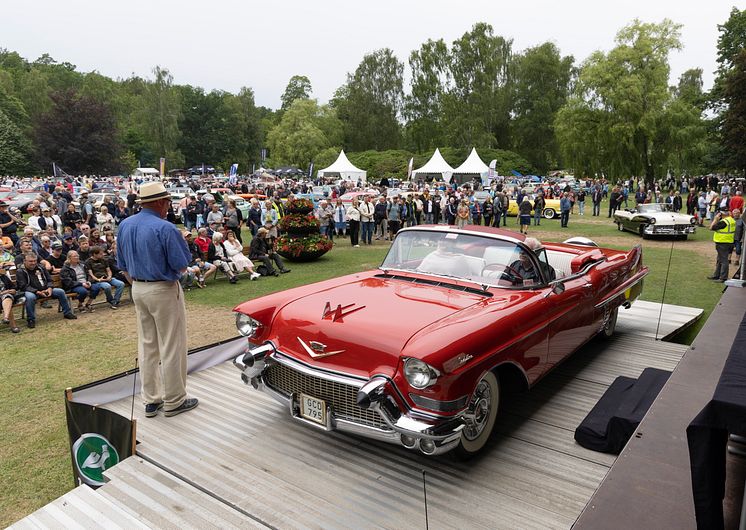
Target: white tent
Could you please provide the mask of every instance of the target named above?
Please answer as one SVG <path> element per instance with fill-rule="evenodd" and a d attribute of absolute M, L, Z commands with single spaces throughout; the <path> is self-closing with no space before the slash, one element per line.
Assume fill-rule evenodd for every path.
<path fill-rule="evenodd" d="M 453 177 L 460 185 L 477 177 L 484 183 L 489 175 L 489 168 L 480 158 L 475 148 L 473 148 L 465 161 L 460 166 L 453 170 Z"/>
<path fill-rule="evenodd" d="M 148 178 L 154 178 L 160 175 L 160 171 L 154 168 L 142 167 L 137 167 L 132 174 L 132 177 L 141 178 L 147 177 Z"/>
<path fill-rule="evenodd" d="M 412 171 L 411 176 L 411 180 L 415 180 L 418 175 L 423 178 L 428 175 L 441 175 L 443 180 L 450 183 L 451 176 L 454 170 L 443 158 L 438 148 L 437 147 L 430 159 L 420 168 Z"/>
<path fill-rule="evenodd" d="M 358 168 L 351 163 L 346 156 L 343 149 L 335 162 L 326 168 L 319 170 L 317 174 L 320 177 L 332 177 L 339 176 L 339 178 L 346 180 L 356 180 L 360 178 L 365 181 L 367 178 L 367 172 Z"/>

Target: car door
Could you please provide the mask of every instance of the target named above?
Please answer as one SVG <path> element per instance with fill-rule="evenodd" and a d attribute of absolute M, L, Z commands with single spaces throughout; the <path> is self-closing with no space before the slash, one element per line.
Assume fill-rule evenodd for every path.
<path fill-rule="evenodd" d="M 568 356 L 587 340 L 593 333 L 594 307 L 593 309 L 594 288 L 588 275 L 575 275 L 555 281 L 547 289 L 546 299 L 548 303 L 549 333 L 549 347 L 547 369 L 551 369 Z M 558 289 L 554 286 L 560 284 L 563 288 Z"/>

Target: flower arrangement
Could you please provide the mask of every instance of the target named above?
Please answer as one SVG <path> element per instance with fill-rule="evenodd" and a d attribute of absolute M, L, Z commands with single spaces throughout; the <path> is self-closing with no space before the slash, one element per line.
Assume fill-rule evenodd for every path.
<path fill-rule="evenodd" d="M 313 235 L 305 237 L 293 237 L 284 233 L 277 240 L 277 252 L 284 257 L 290 260 L 297 261 L 310 261 L 316 259 L 333 248 L 333 242 L 325 236 L 317 235 Z"/>
<path fill-rule="evenodd" d="M 302 233 L 310 233 L 310 229 L 318 231 L 320 226 L 319 220 L 310 214 L 306 215 L 295 213 L 285 215 L 279 222 L 278 229 L 282 232 L 297 233 L 299 228 Z"/>
<path fill-rule="evenodd" d="M 312 261 L 332 249 L 333 243 L 330 239 L 320 234 L 320 222 L 313 214 L 314 206 L 312 201 L 307 199 L 296 199 L 288 201 L 285 205 L 286 214 L 279 220 L 278 229 L 281 235 L 277 240 L 277 252 L 288 260 L 295 261 Z"/>
<path fill-rule="evenodd" d="M 306 214 L 314 211 L 314 205 L 312 201 L 308 199 L 301 198 L 297 199 L 288 200 L 284 206 L 285 211 L 291 214 Z"/>

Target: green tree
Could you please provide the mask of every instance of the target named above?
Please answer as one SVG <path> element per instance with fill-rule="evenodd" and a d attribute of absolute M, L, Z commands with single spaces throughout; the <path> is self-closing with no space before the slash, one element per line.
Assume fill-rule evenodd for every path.
<path fill-rule="evenodd" d="M 0 108 L 0 175 L 25 175 L 30 168 L 30 158 L 31 146 L 23 133 L 9 118 Z"/>
<path fill-rule="evenodd" d="M 510 86 L 512 78 L 511 70 L 512 40 L 494 35 L 492 26 L 485 23 L 476 23 L 472 29 L 453 43 L 450 54 L 450 73 L 454 85 L 443 97 L 443 109 L 444 125 L 450 145 L 467 148 L 474 146 L 492 147 L 509 145 L 510 114 L 512 107 Z"/>
<path fill-rule="evenodd" d="M 354 74 L 348 76 L 346 84 L 336 91 L 332 104 L 345 127 L 345 148 L 351 151 L 360 151 L 368 149 L 383 150 L 398 147 L 401 134 L 398 118 L 403 98 L 403 63 L 398 60 L 390 49 L 386 48 L 365 55 Z"/>
<path fill-rule="evenodd" d="M 529 162 L 542 174 L 546 174 L 549 169 L 559 167 L 559 151 L 554 130 L 554 122 L 558 111 L 566 102 L 569 92 L 574 60 L 571 56 L 562 57 L 558 48 L 553 43 L 546 43 L 536 47 L 530 48 L 515 58 L 513 91 L 514 91 L 512 134 L 514 148 L 528 158 Z"/>
<path fill-rule="evenodd" d="M 562 151 L 567 161 L 583 174 L 602 174 L 614 178 L 630 175 L 644 175 L 649 185 L 667 170 L 668 158 L 666 141 L 656 141 L 667 136 L 661 128 L 671 126 L 665 115 L 672 96 L 668 86 L 669 69 L 668 58 L 670 51 L 681 48 L 680 26 L 666 18 L 661 24 L 642 23 L 638 20 L 619 31 L 616 38 L 617 46 L 607 54 L 596 52 L 583 64 L 574 94 L 558 114 L 555 126 Z"/>
<path fill-rule="evenodd" d="M 297 99 L 309 99 L 312 91 L 311 81 L 305 76 L 299 75 L 293 75 L 290 80 L 281 98 L 281 110 L 285 111 L 289 108 L 293 101 Z"/>
<path fill-rule="evenodd" d="M 49 111 L 40 117 L 35 126 L 35 136 L 40 166 L 47 168 L 54 161 L 67 171 L 81 174 L 114 174 L 118 172 L 121 151 L 114 114 L 107 104 L 79 94 L 71 89 L 50 93 L 52 105 Z"/>
<path fill-rule="evenodd" d="M 167 69 L 157 66 L 152 70 L 155 77 L 152 83 L 147 83 L 144 98 L 144 110 L 147 117 L 147 126 L 144 132 L 157 157 L 164 156 L 172 162 L 183 161 L 183 156 L 177 149 L 180 133 L 178 124 L 181 110 L 178 93 L 173 85 L 173 78 Z"/>
<path fill-rule="evenodd" d="M 441 122 L 442 118 L 442 102 L 443 96 L 450 86 L 450 63 L 448 46 L 440 39 L 436 41 L 429 40 L 410 54 L 409 63 L 412 77 L 411 82 L 411 92 L 404 99 L 403 114 L 407 121 L 407 135 L 416 151 L 426 151 L 444 144 L 444 135 Z"/>
<path fill-rule="evenodd" d="M 730 166 L 740 171 L 746 176 L 746 143 L 744 139 L 746 135 L 746 49 L 742 49 L 733 62 L 732 66 L 725 79 L 723 90 L 723 98 L 727 106 L 722 121 L 721 131 L 722 137 L 722 143 L 728 154 L 728 161 Z"/>
<path fill-rule="evenodd" d="M 319 106 L 316 100 L 296 99 L 283 115 L 281 121 L 269 133 L 267 139 L 272 163 L 279 165 L 291 164 L 301 167 L 305 167 L 313 160 L 316 154 L 331 147 L 337 149 L 343 138 L 343 127 L 341 122 L 336 118 L 335 111 L 326 106 Z"/>

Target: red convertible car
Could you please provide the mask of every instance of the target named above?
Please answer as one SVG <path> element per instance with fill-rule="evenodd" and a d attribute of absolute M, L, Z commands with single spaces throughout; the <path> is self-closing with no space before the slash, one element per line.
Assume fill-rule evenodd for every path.
<path fill-rule="evenodd" d="M 480 451 L 491 435 L 498 410 L 501 388 L 530 388 L 546 373 L 597 334 L 609 336 L 614 332 L 619 306 L 628 307 L 639 296 L 647 269 L 643 266 L 641 246 L 627 252 L 584 245 L 541 243 L 514 232 L 479 226 L 454 227 L 440 225 L 401 229 L 380 268 L 291 289 L 246 302 L 235 308 L 238 331 L 249 339 L 246 350 L 234 359 L 244 382 L 275 397 L 295 420 L 327 431 L 336 430 L 394 443 L 432 456 L 455 449 L 465 457 Z"/>

